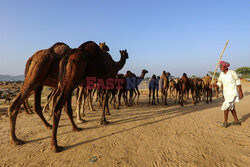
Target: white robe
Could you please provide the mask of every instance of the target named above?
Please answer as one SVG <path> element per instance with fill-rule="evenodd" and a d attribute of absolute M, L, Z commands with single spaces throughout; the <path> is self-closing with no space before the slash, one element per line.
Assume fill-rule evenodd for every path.
<path fill-rule="evenodd" d="M 225 101 L 224 102 L 221 107 L 221 110 L 233 110 L 235 102 L 239 102 L 239 96 L 237 88 L 238 85 L 241 85 L 240 80 L 237 75 L 235 71 L 229 70 L 228 70 L 226 74 L 223 72 L 221 72 L 219 77 L 218 80 L 217 85 L 221 87 L 222 84 L 223 86 L 223 93 Z"/>

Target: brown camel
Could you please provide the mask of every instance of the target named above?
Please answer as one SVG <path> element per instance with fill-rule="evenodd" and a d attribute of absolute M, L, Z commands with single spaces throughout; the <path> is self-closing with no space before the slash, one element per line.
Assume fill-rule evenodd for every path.
<path fill-rule="evenodd" d="M 41 50 L 35 53 L 32 57 L 27 60 L 25 71 L 25 79 L 20 93 L 14 101 L 9 108 L 9 112 L 8 112 L 10 119 L 10 139 L 13 144 L 19 145 L 25 143 L 16 137 L 15 130 L 16 120 L 20 106 L 24 103 L 25 99 L 29 96 L 32 91 L 34 91 L 34 112 L 36 112 L 44 124 L 49 130 L 53 127 L 47 122 L 42 113 L 41 104 L 41 93 L 44 85 L 56 88 L 58 84 L 59 65 L 59 61 L 64 57 L 68 55 L 72 52 L 71 48 L 67 45 L 63 43 L 57 43 L 48 49 Z M 75 124 L 72 118 L 72 111 L 67 109 L 67 113 L 69 116 L 74 130 L 80 130 Z M 71 110 L 71 98 L 67 98 L 67 107 Z"/>
<path fill-rule="evenodd" d="M 169 84 L 169 76 L 172 75 L 168 72 L 164 71 L 163 72 L 160 78 L 161 91 L 162 97 L 162 105 L 163 107 L 163 102 L 165 98 L 165 105 L 169 105 L 167 103 L 167 99 Z"/>
<path fill-rule="evenodd" d="M 207 74 L 203 79 L 203 94 L 205 98 L 206 103 L 208 104 L 210 100 L 211 103 L 212 101 L 212 88 L 210 86 L 211 80 L 212 80 L 210 76 Z"/>
<path fill-rule="evenodd" d="M 170 100 L 172 97 L 175 98 L 176 94 L 177 82 L 173 79 L 172 78 L 169 82 L 169 90 L 170 96 L 169 94 Z M 176 101 L 175 102 L 176 104 Z"/>
<path fill-rule="evenodd" d="M 216 96 L 216 98 L 218 98 L 219 90 L 219 86 L 217 85 L 218 79 L 214 79 L 214 81 L 212 85 L 213 90 L 214 89 Z"/>
<path fill-rule="evenodd" d="M 128 54 L 126 50 L 120 51 L 122 56 L 119 62 L 115 62 L 109 54 L 101 49 L 94 41 L 89 41 L 84 43 L 70 55 L 68 59 L 65 60 L 60 69 L 60 81 L 59 85 L 60 93 L 56 104 L 53 110 L 53 123 L 52 140 L 51 145 L 52 143 L 52 151 L 57 152 L 62 151 L 63 148 L 57 145 L 57 130 L 62 108 L 64 104 L 67 100 L 75 88 L 80 85 L 84 86 L 84 82 L 86 79 L 86 77 L 95 77 L 106 80 L 109 78 L 114 78 L 120 69 L 122 69 L 125 63 L 128 58 Z M 105 117 L 106 109 L 108 110 L 108 94 L 109 92 L 107 88 L 104 98 L 102 108 L 103 112 L 101 120 L 101 124 L 104 125 L 108 124 Z"/>

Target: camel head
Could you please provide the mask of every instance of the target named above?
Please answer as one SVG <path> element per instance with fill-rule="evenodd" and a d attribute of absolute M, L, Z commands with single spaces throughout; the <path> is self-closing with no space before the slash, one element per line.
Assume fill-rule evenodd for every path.
<path fill-rule="evenodd" d="M 105 42 L 101 43 L 99 43 L 99 47 L 104 51 L 108 52 L 109 51 L 109 47 L 107 46 Z"/>
<path fill-rule="evenodd" d="M 128 56 L 128 54 L 126 49 L 124 50 L 120 50 L 121 58 L 126 59 L 130 58 Z"/>
<path fill-rule="evenodd" d="M 145 69 L 143 69 L 142 72 L 142 74 L 147 74 L 149 72 Z"/>
<path fill-rule="evenodd" d="M 49 49 L 59 58 L 63 57 L 63 56 L 71 54 L 72 50 L 68 45 L 62 42 L 58 42 L 56 43 Z"/>

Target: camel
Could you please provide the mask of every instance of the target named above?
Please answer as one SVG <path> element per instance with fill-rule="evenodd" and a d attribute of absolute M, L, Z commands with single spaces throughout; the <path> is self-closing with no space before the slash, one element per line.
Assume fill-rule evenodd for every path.
<path fill-rule="evenodd" d="M 171 100 L 171 97 L 175 97 L 176 95 L 177 82 L 173 79 L 172 78 L 169 82 L 169 86 L 170 98 Z M 176 101 L 175 102 L 176 104 Z"/>
<path fill-rule="evenodd" d="M 34 92 L 34 112 L 36 112 L 44 124 L 49 130 L 53 127 L 47 122 L 42 113 L 41 104 L 41 93 L 44 85 L 51 87 L 56 88 L 58 84 L 59 64 L 60 60 L 64 57 L 70 54 L 72 50 L 69 46 L 63 43 L 58 42 L 48 49 L 38 50 L 33 56 L 29 58 L 26 64 L 25 71 L 25 79 L 21 90 L 19 94 L 9 108 L 8 112 L 10 120 L 10 139 L 13 144 L 17 145 L 24 144 L 24 141 L 20 140 L 16 137 L 15 130 L 16 120 L 18 113 L 20 107 L 28 97 L 33 90 Z M 72 117 L 71 104 L 71 96 L 67 100 L 67 109 L 68 107 L 67 113 L 69 117 L 74 131 L 78 131 L 80 130 L 75 124 Z"/>
<path fill-rule="evenodd" d="M 165 102 L 164 104 L 167 105 L 168 105 L 167 103 L 167 99 L 169 84 L 169 76 L 172 75 L 168 72 L 164 71 L 163 72 L 160 78 L 161 91 L 162 95 L 161 96 L 162 102 L 162 106 L 163 106 L 163 102 L 165 98 Z"/>
<path fill-rule="evenodd" d="M 183 107 L 183 98 L 184 94 L 188 94 L 189 86 L 189 80 L 186 73 L 183 73 L 183 75 L 179 80 L 177 83 L 177 94 L 179 94 L 179 102 L 182 107 Z"/>
<path fill-rule="evenodd" d="M 117 94 L 118 96 L 118 103 L 116 108 L 119 109 L 121 102 L 121 97 L 123 97 L 124 102 L 126 106 L 129 106 L 129 104 L 127 96 L 128 91 L 127 88 L 127 82 L 126 75 L 120 74 L 118 74 L 117 78 L 122 79 L 123 81 L 121 84 L 121 86 L 122 88 L 118 90 Z"/>
<path fill-rule="evenodd" d="M 53 152 L 59 152 L 63 150 L 63 147 L 58 146 L 57 141 L 57 130 L 62 108 L 65 103 L 70 96 L 72 92 L 77 86 L 81 85 L 85 86 L 84 82 L 86 79 L 86 77 L 96 77 L 100 79 L 104 79 L 105 80 L 109 78 L 115 78 L 119 70 L 123 68 L 127 59 L 128 59 L 128 55 L 127 50 L 120 51 L 121 57 L 120 62 L 115 62 L 109 54 L 101 49 L 94 41 L 89 41 L 84 43 L 75 50 L 73 52 L 67 59 L 66 57 L 60 67 L 60 81 L 58 87 L 60 93 L 57 101 L 53 110 L 53 120 L 52 141 L 51 143 Z M 109 90 L 107 89 L 104 96 L 102 107 L 103 112 L 101 120 L 101 125 L 105 125 L 109 123 L 106 119 L 105 114 L 108 109 L 108 96 Z"/>
<path fill-rule="evenodd" d="M 136 77 L 137 81 L 136 82 L 136 86 L 134 92 L 135 92 L 135 96 L 133 100 L 132 100 L 133 102 L 136 97 L 137 95 L 137 100 L 136 104 L 140 103 L 139 102 L 140 92 L 138 88 L 139 84 L 141 83 L 145 76 L 148 72 L 147 70 L 143 69 L 141 73 L 140 77 Z"/>
<path fill-rule="evenodd" d="M 218 98 L 219 90 L 219 86 L 217 85 L 218 79 L 214 79 L 214 81 L 212 85 L 212 88 L 215 90 L 216 98 Z"/>
<path fill-rule="evenodd" d="M 144 78 L 145 76 L 148 72 L 147 70 L 143 69 L 141 73 L 140 77 L 138 77 L 133 73 L 131 71 L 127 71 L 127 73 L 125 77 L 128 77 L 126 78 L 130 80 L 129 81 L 134 85 L 129 85 L 132 87 L 129 90 L 130 94 L 129 103 L 130 105 L 133 104 L 134 101 L 137 95 L 137 100 L 136 104 L 140 103 L 139 102 L 140 90 L 139 92 L 138 86 Z M 135 96 L 132 95 L 136 94 L 135 95 Z"/>
<path fill-rule="evenodd" d="M 82 120 L 80 112 L 81 114 L 82 112 L 82 116 L 85 116 L 84 109 L 85 111 L 85 105 L 86 97 L 87 99 L 89 108 L 93 111 L 94 111 L 92 103 L 92 90 L 87 88 L 86 85 L 86 82 L 84 82 L 85 84 L 83 85 L 79 85 L 77 90 L 77 99 L 76 108 L 77 118 L 76 122 L 79 123 L 83 123 L 87 121 L 83 119 Z M 104 41 L 103 43 L 99 43 L 99 47 L 100 47 L 102 51 L 107 52 L 106 56 L 107 55 L 108 55 L 109 48 Z"/>
<path fill-rule="evenodd" d="M 207 74 L 203 79 L 203 94 L 205 98 L 206 103 L 208 104 L 210 100 L 211 103 L 212 101 L 212 88 L 210 86 L 211 80 L 212 80 L 210 76 Z"/>
<path fill-rule="evenodd" d="M 199 94 L 198 82 L 198 79 L 196 78 L 194 78 L 190 80 L 190 87 L 192 98 L 192 102 L 195 106 L 198 102 Z"/>

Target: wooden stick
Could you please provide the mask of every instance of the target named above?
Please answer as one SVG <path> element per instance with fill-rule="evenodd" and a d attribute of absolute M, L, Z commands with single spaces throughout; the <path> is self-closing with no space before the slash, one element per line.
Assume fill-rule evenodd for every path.
<path fill-rule="evenodd" d="M 222 56 L 223 55 L 229 41 L 228 39 L 221 54 L 218 61 L 217 65 L 213 74 L 211 83 L 213 83 L 213 82 L 217 69 Z"/>

